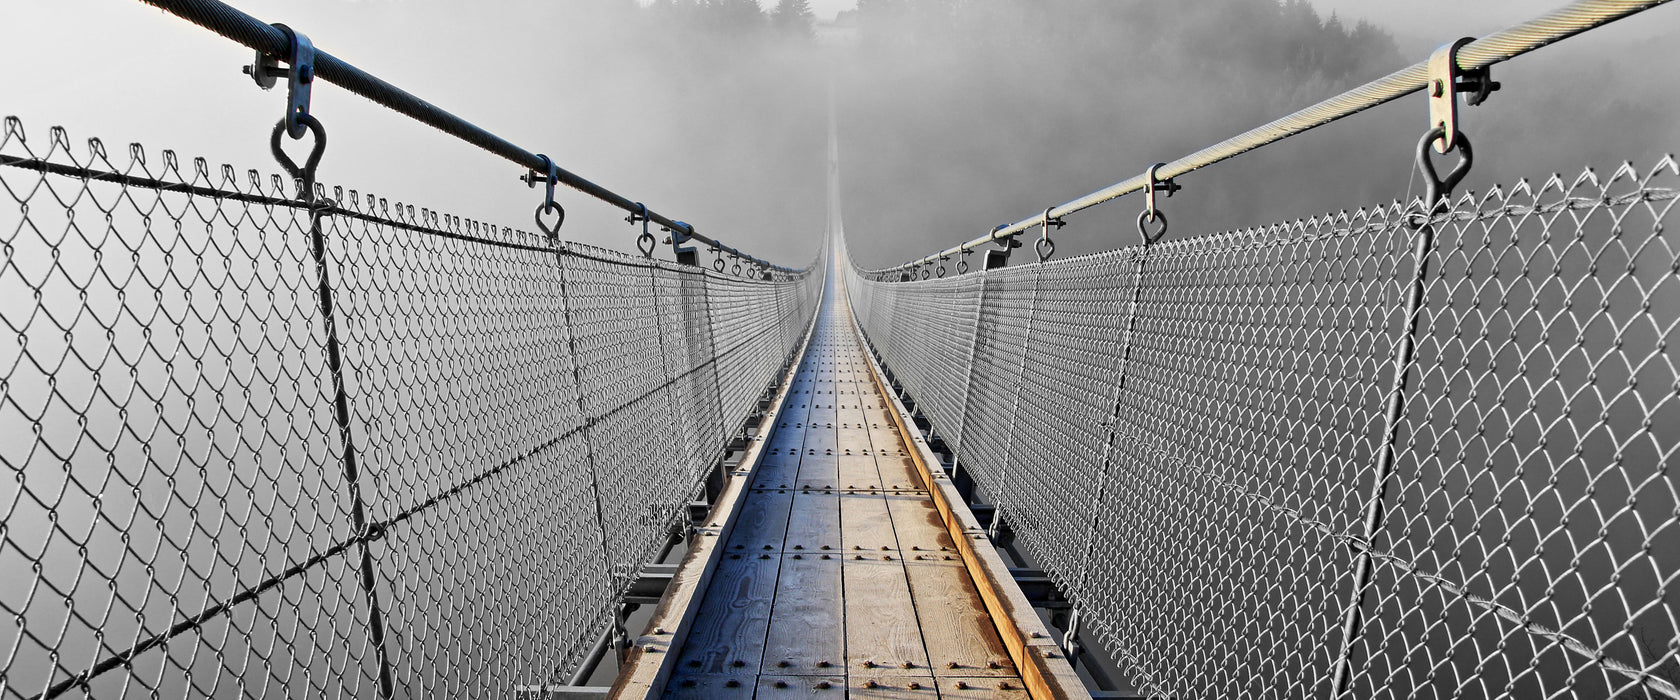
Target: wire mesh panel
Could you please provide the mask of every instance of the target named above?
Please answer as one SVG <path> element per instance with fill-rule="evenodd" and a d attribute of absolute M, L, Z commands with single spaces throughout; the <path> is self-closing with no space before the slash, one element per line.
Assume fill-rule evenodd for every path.
<path fill-rule="evenodd" d="M 11 475 L 0 486 L 0 605 L 11 621 L 0 635 L 0 696 L 507 697 L 519 685 L 552 683 L 577 669 L 636 570 L 656 552 L 812 317 L 818 278 L 809 274 L 754 281 L 568 244 L 338 189 L 316 188 L 312 202 L 300 200 L 293 182 L 133 148 L 114 159 L 97 140 L 76 148 L 62 129 L 33 140 L 9 117 L 0 140 L 0 321 L 0 460 Z"/>
<path fill-rule="evenodd" d="M 1083 626 L 1152 696 L 1333 696 L 1338 669 L 1346 669 L 1352 697 L 1680 697 L 1680 645 L 1674 591 L 1680 571 L 1680 499 L 1669 467 L 1680 443 L 1680 377 L 1671 348 L 1680 319 L 1680 245 L 1667 225 L 1680 169 L 1667 157 L 1646 173 L 1625 166 L 1607 179 L 1588 174 L 1462 198 L 1427 224 L 1437 243 L 1427 256 L 1416 355 L 1398 384 L 1395 366 L 1416 242 L 1426 223 L 1418 202 L 981 274 L 982 284 L 958 291 L 947 281 L 900 282 L 852 272 L 852 303 L 883 360 L 921 405 L 967 405 L 962 421 L 931 413 L 936 432 L 962 432 L 955 450 L 983 498 L 997 505 L 1023 549 L 1050 572 L 1079 610 Z M 929 324 L 927 315 L 908 312 L 937 284 L 980 305 L 971 376 L 966 383 L 932 380 L 946 349 L 929 342 L 881 342 Z M 1404 405 L 1393 431 L 1398 461 L 1380 485 L 1378 468 L 1392 405 Z M 1359 586 L 1360 559 L 1375 567 L 1370 586 Z"/>

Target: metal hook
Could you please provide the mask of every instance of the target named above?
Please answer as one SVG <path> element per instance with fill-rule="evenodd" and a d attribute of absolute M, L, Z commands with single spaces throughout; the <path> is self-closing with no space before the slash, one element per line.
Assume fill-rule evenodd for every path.
<path fill-rule="evenodd" d="M 956 265 L 958 275 L 965 274 L 969 271 L 969 265 L 966 258 L 973 252 L 965 248 L 960 251 L 960 257 Z"/>
<path fill-rule="evenodd" d="M 314 198 L 316 171 L 325 149 L 326 139 L 324 128 L 318 120 L 311 115 L 303 114 L 297 121 L 308 131 L 314 134 L 315 142 L 302 168 L 283 150 L 281 137 L 283 133 L 288 133 L 288 121 L 284 119 L 278 121 L 271 134 L 270 144 L 272 153 L 280 164 L 298 183 L 298 199 L 307 202 L 312 202 Z"/>
<path fill-rule="evenodd" d="M 1417 155 L 1417 164 L 1426 184 L 1426 215 L 1431 215 L 1442 206 L 1442 200 L 1448 197 L 1469 171 L 1473 164 L 1473 148 L 1467 136 L 1462 133 L 1457 134 L 1454 145 L 1461 155 L 1460 160 L 1444 178 L 1439 177 L 1430 153 L 1431 146 L 1444 136 L 1446 130 L 1441 126 L 1435 126 L 1428 131 L 1419 143 Z"/>

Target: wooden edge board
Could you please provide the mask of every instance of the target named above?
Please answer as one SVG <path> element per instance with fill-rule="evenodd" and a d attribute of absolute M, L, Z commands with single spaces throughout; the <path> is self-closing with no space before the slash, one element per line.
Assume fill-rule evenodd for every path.
<path fill-rule="evenodd" d="M 702 601 L 724 552 L 724 543 L 729 539 L 764 453 L 813 338 L 823 299 L 819 296 L 816 309 L 802 339 L 791 356 L 795 358 L 780 379 L 780 386 L 768 412 L 758 424 L 767 428 L 750 442 L 738 466 L 729 473 L 725 483 L 704 524 L 696 527 L 688 549 L 648 625 L 649 633 L 638 637 L 630 649 L 608 696 L 613 699 L 661 697 L 678 661 L 673 651 L 681 649 L 692 627 Z"/>
<path fill-rule="evenodd" d="M 884 380 L 884 374 L 853 316 L 853 329 L 863 344 L 868 367 L 876 386 L 888 401 L 890 418 L 910 451 L 917 475 L 928 489 L 938 510 L 1023 681 L 1029 696 L 1035 700 L 1065 699 L 1089 700 L 1092 696 L 1063 654 L 1019 587 L 952 481 L 941 470 L 934 472 L 929 465 L 939 463 L 901 401 Z"/>

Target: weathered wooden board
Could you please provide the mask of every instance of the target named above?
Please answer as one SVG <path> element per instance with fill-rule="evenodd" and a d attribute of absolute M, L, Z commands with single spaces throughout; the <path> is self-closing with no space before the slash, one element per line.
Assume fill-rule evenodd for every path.
<path fill-rule="evenodd" d="M 763 700 L 804 699 L 802 698 L 844 700 L 847 696 L 846 679 L 842 676 L 763 676 L 759 680 L 756 699 Z"/>
<path fill-rule="evenodd" d="M 750 677 L 713 675 L 685 675 L 679 674 L 669 683 L 664 697 L 670 700 L 753 700 L 755 687 L 754 679 Z M 534 696 L 541 697 L 541 693 Z"/>
<path fill-rule="evenodd" d="M 847 669 L 852 674 L 909 675 L 925 675 L 930 673 L 927 658 L 904 567 L 896 558 L 887 562 L 878 554 L 866 555 L 849 555 L 843 562 L 845 605 Z"/>
<path fill-rule="evenodd" d="M 785 545 L 785 550 L 790 552 L 799 551 L 840 554 L 842 549 L 839 497 L 836 493 L 827 491 L 801 491 L 796 494 L 789 520 Z"/>
<path fill-rule="evenodd" d="M 748 493 L 729 541 L 726 545 L 731 554 L 743 550 L 754 552 L 782 549 L 789 522 L 789 514 L 793 504 L 795 492 L 790 489 L 752 491 Z"/>
<path fill-rule="evenodd" d="M 899 546 L 908 556 L 917 552 L 956 552 L 954 543 L 936 506 L 927 495 L 893 493 L 885 497 Z"/>
<path fill-rule="evenodd" d="M 929 676 L 854 675 L 849 677 L 849 686 L 848 697 L 854 700 L 931 700 L 939 697 L 935 679 Z"/>
<path fill-rule="evenodd" d="M 984 602 L 960 559 L 917 559 L 913 556 L 904 562 L 933 673 L 940 676 L 991 676 L 1014 677 L 1017 673 Z"/>
<path fill-rule="evenodd" d="M 940 697 L 945 698 L 1000 700 L 1027 700 L 1030 696 L 1019 679 L 941 677 L 936 680 Z"/>
<path fill-rule="evenodd" d="M 877 456 L 877 468 L 886 483 L 904 489 L 924 489 L 925 485 L 921 482 L 921 478 L 911 458 L 907 456 L 889 455 Z M 901 443 L 892 446 L 897 450 Z"/>
<path fill-rule="evenodd" d="M 729 552 L 719 563 L 692 629 L 684 644 L 672 685 L 689 676 L 758 674 L 768 630 L 780 560 L 779 556 L 748 552 Z"/>
<path fill-rule="evenodd" d="M 838 553 L 799 552 L 784 554 L 775 602 L 773 606 L 764 662 L 766 673 L 794 675 L 825 675 L 843 672 L 845 659 L 844 599 L 842 589 L 842 561 Z"/>
<path fill-rule="evenodd" d="M 837 458 L 837 476 L 839 487 L 846 489 L 883 489 L 882 478 L 874 457 L 857 455 L 842 455 Z M 861 444 L 867 448 L 866 441 Z"/>
<path fill-rule="evenodd" d="M 846 554 L 863 553 L 877 555 L 889 553 L 896 557 L 900 548 L 886 500 L 882 495 L 846 493 L 840 496 L 841 545 Z"/>
<path fill-rule="evenodd" d="M 812 489 L 827 489 L 836 488 L 839 481 L 837 471 L 837 458 L 831 455 L 813 454 L 807 454 L 802 457 L 795 487 L 801 490 Z"/>

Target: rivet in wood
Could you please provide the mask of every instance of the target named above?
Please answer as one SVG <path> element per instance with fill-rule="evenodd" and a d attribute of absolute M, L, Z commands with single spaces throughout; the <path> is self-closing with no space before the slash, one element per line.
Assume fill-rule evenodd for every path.
<path fill-rule="evenodd" d="M 681 682 L 682 687 L 691 688 L 696 686 L 696 681 L 692 679 L 688 679 Z"/>
<path fill-rule="evenodd" d="M 968 689 L 969 687 L 966 682 L 959 681 L 955 684 L 957 689 Z"/>
<path fill-rule="evenodd" d="M 915 668 L 915 663 L 907 661 L 902 664 L 902 668 L 907 669 L 911 669 Z"/>
<path fill-rule="evenodd" d="M 777 665 L 780 668 L 786 668 L 790 666 L 789 662 L 784 660 L 778 662 Z"/>
<path fill-rule="evenodd" d="M 866 668 L 873 668 L 877 665 L 873 661 L 869 661 L 865 660 L 862 665 Z"/>
<path fill-rule="evenodd" d="M 1012 689 L 1012 685 L 1007 682 L 1000 682 L 998 686 L 999 689 L 1007 690 Z"/>
<path fill-rule="evenodd" d="M 831 662 L 825 660 L 823 661 L 819 661 L 816 665 L 820 668 L 827 668 L 832 666 Z"/>
<path fill-rule="evenodd" d="M 737 659 L 730 664 L 734 667 L 738 668 L 746 666 L 744 660 Z"/>
<path fill-rule="evenodd" d="M 825 690 L 832 687 L 830 683 L 826 681 L 822 681 L 816 684 L 816 688 Z"/>
<path fill-rule="evenodd" d="M 1000 669 L 1002 668 L 1001 664 L 996 661 L 988 662 L 988 668 L 993 669 Z"/>
<path fill-rule="evenodd" d="M 643 647 L 643 651 L 647 653 L 657 653 L 658 649 L 653 645 L 647 645 Z"/>
<path fill-rule="evenodd" d="M 907 687 L 912 690 L 916 690 L 921 688 L 921 685 L 917 682 L 910 682 Z"/>
<path fill-rule="evenodd" d="M 954 661 L 947 663 L 947 669 L 956 669 L 960 668 L 960 664 Z"/>
<path fill-rule="evenodd" d="M 740 686 L 740 681 L 732 679 L 725 683 L 726 687 L 734 688 Z"/>
<path fill-rule="evenodd" d="M 697 668 L 701 666 L 701 662 L 697 660 L 692 660 L 688 662 L 688 666 L 692 668 Z"/>

